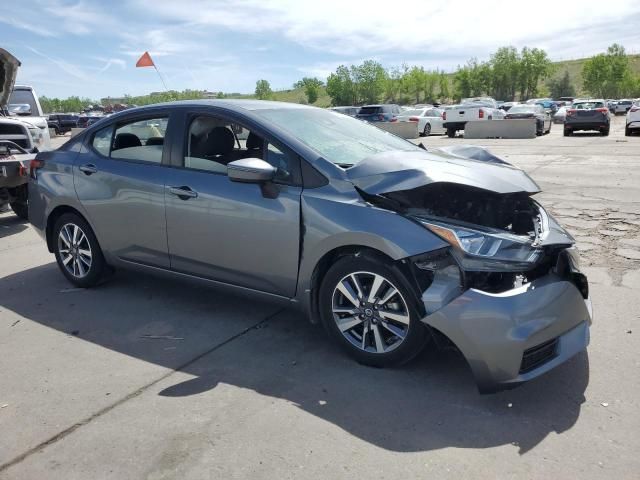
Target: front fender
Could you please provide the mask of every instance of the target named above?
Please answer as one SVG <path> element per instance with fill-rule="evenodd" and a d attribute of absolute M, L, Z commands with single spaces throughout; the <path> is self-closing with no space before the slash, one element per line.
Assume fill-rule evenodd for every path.
<path fill-rule="evenodd" d="M 367 247 L 379 251 L 392 259 L 397 260 L 448 246 L 446 242 L 418 224 L 395 212 L 368 205 L 356 194 L 351 201 L 338 200 L 331 195 L 323 195 L 317 190 L 303 192 L 301 203 L 302 217 L 302 249 L 296 298 L 305 310 L 309 310 L 312 276 L 316 265 L 326 254 L 338 248 L 353 246 Z"/>

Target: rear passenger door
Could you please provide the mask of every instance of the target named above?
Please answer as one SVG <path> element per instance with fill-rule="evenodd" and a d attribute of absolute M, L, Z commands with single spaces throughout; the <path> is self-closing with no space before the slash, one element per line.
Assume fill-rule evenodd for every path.
<path fill-rule="evenodd" d="M 167 169 L 168 147 L 164 145 L 164 139 L 172 125 L 171 116 L 167 111 L 156 111 L 152 114 L 133 117 L 105 126 L 89 136 L 82 152 L 77 158 L 74 168 L 74 179 L 76 191 L 103 249 L 122 260 L 164 268 L 169 267 L 166 227 L 164 190 Z"/>

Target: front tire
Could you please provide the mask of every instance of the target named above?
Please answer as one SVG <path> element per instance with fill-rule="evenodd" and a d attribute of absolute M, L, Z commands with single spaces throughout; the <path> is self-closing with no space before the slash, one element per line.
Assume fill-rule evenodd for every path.
<path fill-rule="evenodd" d="M 61 271 L 70 282 L 77 287 L 88 288 L 97 284 L 106 271 L 106 264 L 99 244 L 89 224 L 77 214 L 70 213 L 62 215 L 56 222 L 53 231 L 53 241 L 56 260 Z"/>
<path fill-rule="evenodd" d="M 417 306 L 418 300 L 409 283 L 399 268 L 393 264 L 363 255 L 343 257 L 331 266 L 324 277 L 319 294 L 319 305 L 322 322 L 330 335 L 349 355 L 362 364 L 378 367 L 400 365 L 414 358 L 425 346 L 429 337 L 427 328 L 420 322 L 420 316 Z"/>
<path fill-rule="evenodd" d="M 428 123 L 427 123 L 424 128 L 423 131 L 423 136 L 425 136 L 426 137 L 430 135 L 431 131 L 431 125 Z"/>

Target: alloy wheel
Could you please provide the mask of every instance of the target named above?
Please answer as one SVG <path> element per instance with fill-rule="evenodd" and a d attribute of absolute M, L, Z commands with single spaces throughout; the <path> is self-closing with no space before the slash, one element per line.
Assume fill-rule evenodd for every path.
<path fill-rule="evenodd" d="M 83 278 L 89 273 L 92 263 L 92 252 L 89 240 L 85 233 L 78 225 L 71 223 L 67 223 L 60 229 L 58 237 L 58 249 L 62 263 L 67 272 L 77 278 Z"/>
<path fill-rule="evenodd" d="M 351 344 L 363 351 L 380 354 L 387 353 L 397 348 L 406 338 L 410 324 L 410 315 L 407 303 L 397 287 L 390 281 L 379 274 L 362 271 L 352 273 L 342 278 L 334 289 L 332 297 L 332 308 L 333 318 L 340 332 Z"/>

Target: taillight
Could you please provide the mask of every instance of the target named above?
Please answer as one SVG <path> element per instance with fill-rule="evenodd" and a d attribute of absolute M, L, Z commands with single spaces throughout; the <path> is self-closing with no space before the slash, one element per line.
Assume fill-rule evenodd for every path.
<path fill-rule="evenodd" d="M 410 122 L 419 122 L 419 118 L 417 117 L 411 117 L 407 120 Z"/>
<path fill-rule="evenodd" d="M 606 108 L 597 108 L 596 111 L 606 114 L 608 113 L 608 109 Z"/>
<path fill-rule="evenodd" d="M 446 111 L 443 111 L 442 114 L 442 119 L 445 120 L 446 120 Z"/>
<path fill-rule="evenodd" d="M 635 112 L 640 111 L 640 106 L 633 106 L 630 110 L 630 112 Z"/>
<path fill-rule="evenodd" d="M 566 111 L 566 116 L 572 116 L 576 114 L 576 110 L 574 109 L 570 109 Z"/>
<path fill-rule="evenodd" d="M 31 160 L 30 165 L 29 173 L 31 178 L 36 179 L 37 177 L 37 170 L 44 167 L 44 161 L 36 158 L 37 159 Z"/>
<path fill-rule="evenodd" d="M 393 122 L 397 122 L 398 120 L 398 119 L 394 117 L 395 118 L 393 118 L 388 121 Z"/>
<path fill-rule="evenodd" d="M 385 119 L 384 115 L 380 114 L 378 117 L 378 118 L 380 121 L 384 121 Z"/>
<path fill-rule="evenodd" d="M 484 111 L 481 107 L 478 111 L 478 118 L 482 119 L 483 117 L 484 119 Z"/>

